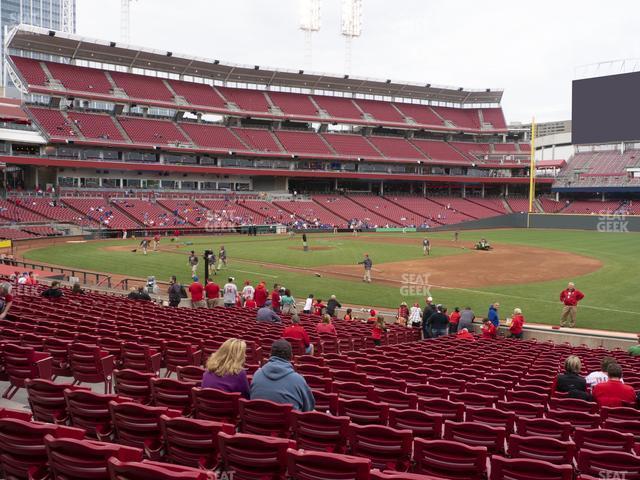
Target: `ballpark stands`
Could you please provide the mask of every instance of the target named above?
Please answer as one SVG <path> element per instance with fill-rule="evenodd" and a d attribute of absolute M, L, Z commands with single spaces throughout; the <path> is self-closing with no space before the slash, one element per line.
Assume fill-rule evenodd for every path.
<path fill-rule="evenodd" d="M 168 83 L 178 96 L 182 97 L 189 103 L 193 105 L 206 106 L 221 109 L 226 109 L 225 101 L 220 95 L 215 88 L 209 85 L 205 84 L 173 80 L 167 80 Z"/>
<path fill-rule="evenodd" d="M 62 85 L 68 90 L 89 92 L 107 95 L 111 93 L 112 87 L 103 70 L 83 67 L 78 67 L 73 65 L 53 62 L 44 62 L 54 79 L 59 80 Z"/>
<path fill-rule="evenodd" d="M 400 158 L 420 160 L 424 160 L 425 156 L 407 140 L 405 138 L 393 137 L 371 136 L 369 140 L 385 157 L 398 159 Z"/>
<path fill-rule="evenodd" d="M 70 111 L 67 114 L 71 122 L 73 122 L 85 138 L 92 139 L 100 139 L 110 141 L 123 142 L 127 140 L 121 134 L 116 125 L 113 117 L 106 114 L 92 114 Z"/>
<path fill-rule="evenodd" d="M 181 133 L 173 122 L 165 120 L 152 119 L 135 117 L 120 117 L 118 120 L 120 124 L 134 143 L 157 145 L 176 144 L 174 143 L 190 144 L 191 142 Z"/>
<path fill-rule="evenodd" d="M 65 198 L 64 203 L 79 212 L 91 221 L 96 222 L 107 228 L 116 229 L 131 229 L 140 227 L 140 224 L 117 207 L 104 198 Z"/>
<path fill-rule="evenodd" d="M 304 155 L 314 154 L 333 155 L 333 153 L 325 142 L 322 137 L 314 132 L 298 131 L 287 131 L 282 130 L 274 132 L 280 142 L 288 152 Z"/>
<path fill-rule="evenodd" d="M 381 154 L 366 138 L 361 135 L 344 134 L 330 133 L 325 133 L 321 135 L 331 146 L 338 155 L 360 158 L 380 158 Z"/>
<path fill-rule="evenodd" d="M 264 129 L 232 128 L 231 130 L 239 137 L 241 141 L 251 149 L 258 152 L 283 152 L 283 150 L 277 142 L 272 132 L 268 130 Z"/>
<path fill-rule="evenodd" d="M 174 103 L 174 98 L 172 93 L 166 86 L 163 80 L 159 78 L 139 75 L 121 72 L 108 72 L 117 87 L 121 88 L 130 98 L 139 99 L 148 99 L 157 100 L 170 103 Z"/>

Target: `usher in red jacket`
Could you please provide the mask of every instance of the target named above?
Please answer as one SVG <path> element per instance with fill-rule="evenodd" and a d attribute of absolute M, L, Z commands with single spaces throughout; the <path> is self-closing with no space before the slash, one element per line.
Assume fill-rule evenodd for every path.
<path fill-rule="evenodd" d="M 564 303 L 565 306 L 576 306 L 580 300 L 584 299 L 584 294 L 580 291 L 576 289 L 572 290 L 566 289 L 561 292 L 560 296 L 560 300 Z"/>

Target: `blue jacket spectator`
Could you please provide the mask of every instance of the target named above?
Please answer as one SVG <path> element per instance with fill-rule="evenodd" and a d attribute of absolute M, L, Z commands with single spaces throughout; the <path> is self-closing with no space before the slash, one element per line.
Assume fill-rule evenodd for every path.
<path fill-rule="evenodd" d="M 304 411 L 312 411 L 315 406 L 315 400 L 311 390 L 302 376 L 295 372 L 291 363 L 292 353 L 291 346 L 288 341 L 281 339 L 275 341 L 272 346 L 271 356 L 268 362 L 255 372 L 251 384 L 250 399 L 261 399 L 283 404 L 291 404 L 295 410 Z"/>
<path fill-rule="evenodd" d="M 258 309 L 256 316 L 256 321 L 263 321 L 279 323 L 282 322 L 281 317 L 272 309 L 270 300 L 267 300 L 264 306 Z"/>
<path fill-rule="evenodd" d="M 496 302 L 495 304 L 490 305 L 487 318 L 488 318 L 491 323 L 497 328 L 498 328 L 500 324 L 498 311 L 500 304 Z"/>

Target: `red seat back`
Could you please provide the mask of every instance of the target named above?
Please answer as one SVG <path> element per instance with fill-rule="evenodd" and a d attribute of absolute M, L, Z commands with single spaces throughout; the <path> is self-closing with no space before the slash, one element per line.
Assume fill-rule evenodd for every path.
<path fill-rule="evenodd" d="M 369 480 L 369 475 L 370 463 L 367 459 L 351 456 L 331 453 L 315 452 L 305 452 L 289 449 L 287 453 L 287 464 L 289 477 L 293 480 L 315 480 L 321 478 L 324 480 L 340 480 L 348 478 L 354 480 Z"/>

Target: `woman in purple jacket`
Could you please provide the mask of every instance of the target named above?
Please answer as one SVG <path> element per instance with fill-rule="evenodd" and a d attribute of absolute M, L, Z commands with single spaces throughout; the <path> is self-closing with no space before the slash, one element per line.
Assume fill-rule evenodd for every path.
<path fill-rule="evenodd" d="M 248 399 L 250 389 L 246 372 L 244 368 L 246 356 L 246 343 L 241 339 L 230 338 L 223 343 L 218 350 L 209 357 L 206 366 L 206 370 L 203 375 L 202 384 L 202 388 L 213 388 L 228 392 L 237 392 L 241 393 L 243 397 Z"/>

